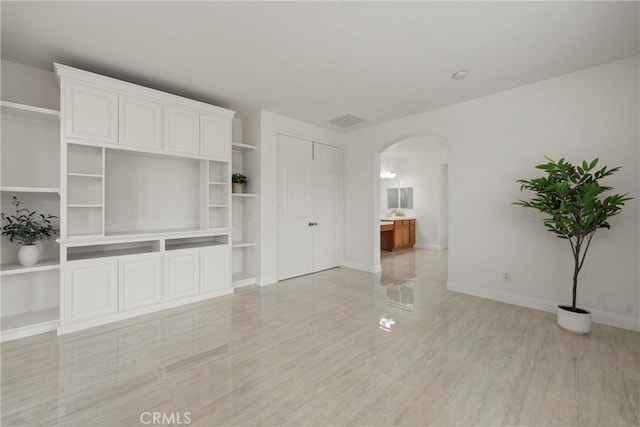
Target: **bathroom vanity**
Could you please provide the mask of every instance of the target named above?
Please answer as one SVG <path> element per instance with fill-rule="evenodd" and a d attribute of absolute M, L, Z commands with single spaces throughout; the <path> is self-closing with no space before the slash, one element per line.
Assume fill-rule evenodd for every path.
<path fill-rule="evenodd" d="M 415 245 L 416 235 L 416 219 L 409 217 L 387 217 L 381 218 L 380 229 L 380 240 L 381 250 L 390 251 L 411 248 Z"/>

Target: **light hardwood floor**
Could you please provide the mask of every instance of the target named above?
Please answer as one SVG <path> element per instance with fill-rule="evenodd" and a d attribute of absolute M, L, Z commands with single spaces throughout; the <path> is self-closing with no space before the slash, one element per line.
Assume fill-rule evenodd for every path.
<path fill-rule="evenodd" d="M 343 268 L 330 270 L 194 305 L 61 337 L 49 333 L 2 345 L 2 425 L 58 425 L 62 426 L 143 425 L 139 416 L 145 412 L 162 412 L 183 423 L 188 415 L 192 425 L 595 425 L 639 425 L 640 334 L 595 324 L 590 336 L 574 336 L 559 329 L 552 314 L 445 291 L 447 253 L 418 250 L 383 256 L 383 275 L 375 275 Z"/>

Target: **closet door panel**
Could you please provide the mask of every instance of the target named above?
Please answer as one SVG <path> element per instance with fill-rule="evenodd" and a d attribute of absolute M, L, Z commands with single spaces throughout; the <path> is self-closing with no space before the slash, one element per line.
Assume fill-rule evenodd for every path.
<path fill-rule="evenodd" d="M 278 279 L 280 280 L 313 272 L 312 247 L 312 162 L 312 142 L 284 135 L 278 135 L 278 232 Z"/>
<path fill-rule="evenodd" d="M 313 252 L 313 272 L 339 266 L 341 258 L 340 245 L 340 216 L 341 212 L 340 157 L 340 152 L 338 148 L 314 142 L 313 152 L 313 224 L 312 230 Z"/>

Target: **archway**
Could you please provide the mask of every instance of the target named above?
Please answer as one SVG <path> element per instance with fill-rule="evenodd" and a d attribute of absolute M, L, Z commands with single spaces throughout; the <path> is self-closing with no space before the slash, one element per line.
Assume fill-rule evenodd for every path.
<path fill-rule="evenodd" d="M 383 181 L 390 181 L 381 177 L 382 168 L 390 169 L 390 164 L 397 169 L 403 169 L 398 178 L 398 191 L 394 194 L 400 195 L 400 186 L 412 188 L 415 196 L 416 207 L 408 211 L 416 218 L 416 237 L 416 247 L 422 248 L 446 250 L 448 245 L 448 142 L 446 138 L 429 134 L 420 134 L 416 135 L 406 135 L 390 142 L 376 151 L 374 161 L 375 167 L 373 207 L 374 214 L 373 247 L 374 271 L 381 272 L 380 251 L 380 218 L 392 214 L 388 204 L 382 205 L 386 198 L 384 190 L 395 185 L 383 185 Z M 390 162 L 390 153 L 399 158 L 396 162 Z"/>

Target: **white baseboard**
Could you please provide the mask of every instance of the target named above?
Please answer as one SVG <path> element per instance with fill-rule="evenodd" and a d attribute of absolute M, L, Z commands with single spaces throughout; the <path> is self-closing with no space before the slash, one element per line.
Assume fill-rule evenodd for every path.
<path fill-rule="evenodd" d="M 441 251 L 442 249 L 440 245 L 429 244 L 421 243 L 415 243 L 414 246 L 415 248 L 424 249 L 434 250 Z"/>
<path fill-rule="evenodd" d="M 341 266 L 344 267 L 362 271 L 373 273 L 379 273 L 381 270 L 381 265 L 377 265 L 373 266 L 359 263 L 352 262 L 343 260 Z"/>
<path fill-rule="evenodd" d="M 559 303 L 552 301 L 501 291 L 478 287 L 464 284 L 457 282 L 447 281 L 447 289 L 452 291 L 507 303 L 548 312 L 555 313 Z M 589 309 L 592 314 L 592 318 L 593 322 L 615 327 L 640 332 L 640 319 L 629 316 Z"/>
<path fill-rule="evenodd" d="M 259 281 L 259 285 L 261 286 L 265 286 L 279 282 L 278 281 L 277 276 L 267 276 L 265 277 L 261 277 Z"/>
<path fill-rule="evenodd" d="M 78 331 L 89 328 L 103 325 L 139 316 L 182 306 L 207 300 L 213 298 L 226 295 L 233 294 L 233 286 L 225 289 L 205 293 L 177 300 L 164 302 L 156 305 L 117 313 L 93 319 L 80 321 L 70 322 L 63 324 L 57 327 L 57 334 L 61 335 Z"/>

